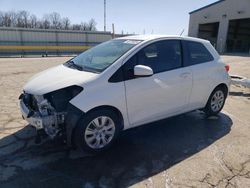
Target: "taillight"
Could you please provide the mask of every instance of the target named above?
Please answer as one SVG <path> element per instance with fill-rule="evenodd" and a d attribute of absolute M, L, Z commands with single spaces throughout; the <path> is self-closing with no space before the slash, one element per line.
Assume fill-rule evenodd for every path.
<path fill-rule="evenodd" d="M 228 73 L 230 69 L 230 66 L 229 65 L 225 65 L 225 68 Z"/>

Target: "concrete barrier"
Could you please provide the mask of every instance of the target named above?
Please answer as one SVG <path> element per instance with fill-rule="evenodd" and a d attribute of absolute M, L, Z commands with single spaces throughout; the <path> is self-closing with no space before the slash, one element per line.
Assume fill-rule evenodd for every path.
<path fill-rule="evenodd" d="M 248 79 L 244 77 L 236 75 L 231 75 L 231 83 L 235 85 L 240 85 L 245 87 L 250 88 L 250 79 Z"/>

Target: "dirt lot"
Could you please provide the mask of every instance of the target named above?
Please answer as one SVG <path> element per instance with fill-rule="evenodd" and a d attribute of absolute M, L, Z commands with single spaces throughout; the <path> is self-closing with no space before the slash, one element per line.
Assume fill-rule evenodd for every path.
<path fill-rule="evenodd" d="M 68 149 L 56 141 L 45 141 L 38 145 L 34 143 L 35 132 L 20 116 L 18 104 L 18 98 L 24 84 L 32 75 L 49 67 L 62 63 L 69 58 L 63 57 L 58 58 L 18 58 L 0 59 L 0 187 L 77 187 L 154 187 L 158 188 L 165 187 L 250 187 L 250 89 L 232 86 L 230 94 L 223 111 L 216 117 L 206 119 L 203 114 L 197 111 L 168 119 L 124 132 L 114 147 L 101 155 L 95 156 Z M 250 77 L 250 57 L 224 56 L 224 60 L 231 65 L 231 73 Z"/>

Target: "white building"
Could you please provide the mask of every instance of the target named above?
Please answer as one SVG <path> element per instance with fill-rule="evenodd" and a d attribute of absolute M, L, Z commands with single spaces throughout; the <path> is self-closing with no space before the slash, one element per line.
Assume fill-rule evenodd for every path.
<path fill-rule="evenodd" d="M 220 53 L 230 52 L 245 53 L 250 53 L 250 0 L 221 0 L 216 2 L 191 12 L 190 13 L 189 32 L 189 36 L 203 38 L 211 41 L 211 42 L 216 48 Z"/>

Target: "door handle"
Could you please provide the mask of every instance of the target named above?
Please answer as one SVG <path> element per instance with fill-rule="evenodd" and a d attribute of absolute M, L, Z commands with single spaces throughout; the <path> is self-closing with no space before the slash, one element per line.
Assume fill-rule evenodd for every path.
<path fill-rule="evenodd" d="M 181 76 L 179 77 L 183 78 L 187 78 L 191 73 L 187 72 L 185 72 L 179 75 Z"/>

